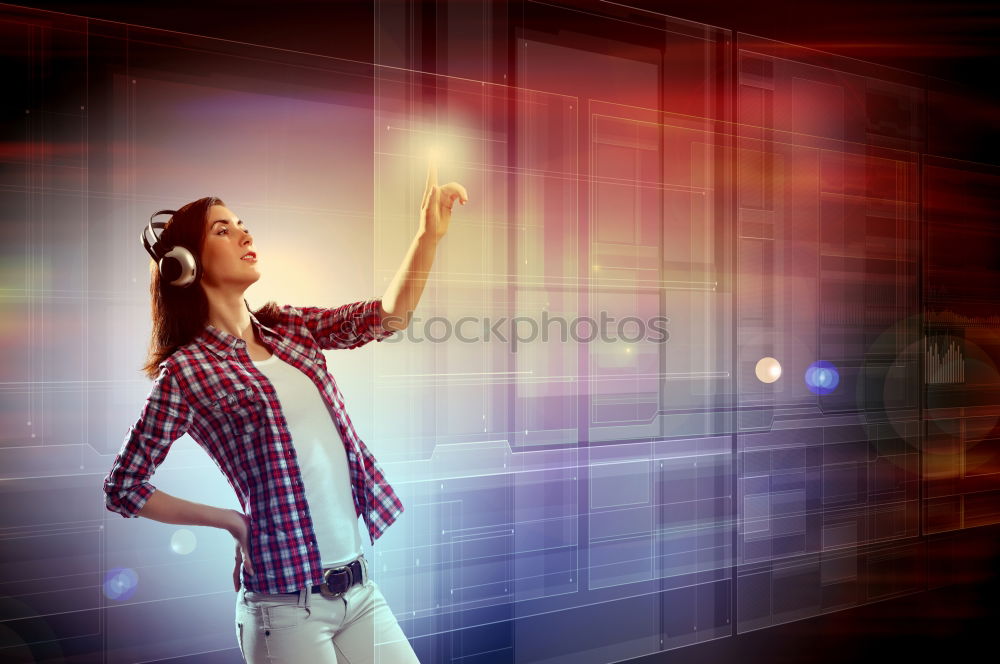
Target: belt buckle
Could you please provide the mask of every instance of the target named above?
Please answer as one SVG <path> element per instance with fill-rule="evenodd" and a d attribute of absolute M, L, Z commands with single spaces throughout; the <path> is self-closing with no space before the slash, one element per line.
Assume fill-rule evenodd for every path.
<path fill-rule="evenodd" d="M 342 595 L 353 586 L 354 580 L 353 569 L 349 565 L 341 567 L 328 569 L 323 572 L 323 582 L 320 588 L 321 594 L 329 599 L 333 599 Z M 329 586 L 328 580 L 330 575 L 335 572 L 346 569 L 349 575 L 349 582 L 343 592 L 333 592 Z"/>

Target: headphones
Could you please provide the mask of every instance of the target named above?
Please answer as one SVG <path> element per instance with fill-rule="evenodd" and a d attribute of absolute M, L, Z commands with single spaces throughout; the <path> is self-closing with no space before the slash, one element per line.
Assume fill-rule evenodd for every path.
<path fill-rule="evenodd" d="M 142 229 L 141 238 L 143 246 L 157 264 L 160 276 L 167 284 L 181 288 L 188 288 L 198 283 L 202 273 L 202 267 L 200 261 L 194 252 L 181 245 L 174 245 L 164 241 L 163 234 L 166 229 L 167 224 L 163 222 L 152 222 L 153 217 L 163 214 L 176 214 L 177 210 L 162 210 L 151 215 L 149 223 Z M 149 236 L 153 237 L 153 245 L 149 244 Z M 154 229 L 161 229 L 158 234 Z"/>

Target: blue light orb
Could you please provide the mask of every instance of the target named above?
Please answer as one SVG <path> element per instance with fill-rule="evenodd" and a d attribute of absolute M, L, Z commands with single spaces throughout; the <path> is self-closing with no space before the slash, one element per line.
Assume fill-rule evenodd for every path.
<path fill-rule="evenodd" d="M 832 393 L 839 383 L 839 373 L 834 365 L 827 361 L 816 361 L 809 366 L 806 370 L 804 379 L 807 387 L 812 393 L 819 395 L 824 395 Z"/>
<path fill-rule="evenodd" d="M 129 599 L 134 593 L 137 587 L 138 577 L 137 573 L 131 568 L 114 568 L 107 572 L 103 585 L 103 592 L 108 599 L 119 601 L 123 601 Z"/>

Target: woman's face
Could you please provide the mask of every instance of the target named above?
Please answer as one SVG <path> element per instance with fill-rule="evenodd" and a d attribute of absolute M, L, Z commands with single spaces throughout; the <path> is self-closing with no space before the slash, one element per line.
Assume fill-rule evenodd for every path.
<path fill-rule="evenodd" d="M 259 279 L 260 275 L 252 236 L 249 230 L 237 216 L 225 206 L 215 204 L 209 210 L 206 222 L 208 226 L 201 253 L 204 272 L 202 279 L 206 286 L 244 289 Z M 254 256 L 244 259 L 249 252 Z"/>

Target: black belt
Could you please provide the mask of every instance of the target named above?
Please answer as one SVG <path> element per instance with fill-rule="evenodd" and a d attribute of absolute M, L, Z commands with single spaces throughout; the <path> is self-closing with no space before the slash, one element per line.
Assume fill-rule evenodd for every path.
<path fill-rule="evenodd" d="M 333 598 L 341 595 L 354 585 L 363 582 L 362 563 L 363 558 L 359 558 L 344 566 L 324 569 L 323 574 L 324 583 L 310 587 L 312 593 L 321 592 L 325 597 Z"/>
<path fill-rule="evenodd" d="M 311 593 L 322 593 L 325 597 L 332 598 L 338 597 L 343 594 L 355 584 L 362 583 L 364 579 L 362 569 L 364 558 L 361 557 L 343 566 L 327 568 L 323 570 L 324 583 L 311 586 Z M 277 593 L 281 595 L 297 595 L 298 591 L 290 593 Z"/>

